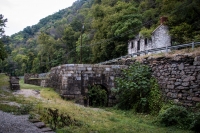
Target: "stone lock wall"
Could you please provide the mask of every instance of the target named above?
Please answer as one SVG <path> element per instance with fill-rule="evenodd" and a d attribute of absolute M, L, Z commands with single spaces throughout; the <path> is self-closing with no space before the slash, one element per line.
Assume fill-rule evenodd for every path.
<path fill-rule="evenodd" d="M 198 103 L 200 102 L 200 56 L 190 55 L 178 55 L 174 56 L 174 55 L 170 57 L 157 57 L 157 58 L 150 56 L 140 60 L 141 63 L 145 64 L 150 66 L 152 70 L 152 74 L 158 81 L 160 87 L 162 91 L 164 99 L 168 99 L 173 100 L 175 103 L 180 104 L 186 106 L 194 106 Z M 130 59 L 126 59 L 116 62 L 112 63 L 116 65 L 118 64 L 123 65 L 131 65 L 136 62 L 136 59 L 134 59 L 128 58 Z"/>
<path fill-rule="evenodd" d="M 145 58 L 141 60 L 142 63 L 150 66 L 152 70 L 152 75 L 157 78 L 158 82 L 163 94 L 164 98 L 173 100 L 175 103 L 180 104 L 186 106 L 194 106 L 200 102 L 200 56 L 188 55 L 175 55 L 177 56 L 165 57 L 161 57 L 155 58 L 150 56 Z M 84 102 L 88 103 L 88 101 L 85 101 L 85 97 L 87 94 L 88 89 L 88 85 L 93 85 L 98 84 L 102 85 L 107 88 L 109 99 L 109 106 L 113 105 L 116 102 L 111 92 L 111 88 L 115 86 L 114 79 L 120 76 L 121 72 L 121 69 L 125 69 L 136 61 L 135 59 L 127 59 L 112 63 L 115 65 L 108 64 L 108 65 L 71 64 L 62 65 L 51 69 L 47 82 L 48 82 L 48 86 L 53 88 L 63 97 L 69 99 L 74 99 L 77 103 L 81 104 L 85 104 Z M 27 77 L 33 77 L 28 75 Z"/>
<path fill-rule="evenodd" d="M 117 101 L 112 97 L 111 88 L 115 87 L 114 79 L 118 76 L 120 76 L 121 70 L 122 69 L 126 68 L 128 66 L 116 65 L 99 65 L 79 64 L 65 64 L 67 65 L 63 65 L 56 67 L 52 68 L 49 75 L 49 80 L 48 82 L 50 87 L 54 88 L 63 98 L 70 99 L 74 99 L 77 103 L 87 105 L 89 102 L 87 98 L 88 86 L 94 85 L 98 84 L 103 86 L 107 89 L 108 95 L 108 106 L 111 106 Z"/>
<path fill-rule="evenodd" d="M 25 73 L 24 76 L 24 83 L 28 84 L 39 85 L 39 81 L 37 80 L 30 80 L 31 78 L 35 78 L 35 79 L 40 77 L 38 76 L 40 75 L 36 74 Z"/>
<path fill-rule="evenodd" d="M 48 79 L 47 74 L 49 73 L 35 74 L 25 73 L 24 76 L 24 83 L 29 84 L 40 86 L 45 87 L 49 86 L 48 85 Z"/>
<path fill-rule="evenodd" d="M 18 77 L 10 76 L 10 84 L 11 90 L 20 90 L 19 79 Z"/>

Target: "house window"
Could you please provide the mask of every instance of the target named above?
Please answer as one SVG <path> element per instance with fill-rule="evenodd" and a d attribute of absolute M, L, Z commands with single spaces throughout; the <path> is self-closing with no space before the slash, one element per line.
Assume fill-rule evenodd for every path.
<path fill-rule="evenodd" d="M 137 49 L 139 52 L 140 48 L 140 40 L 138 40 L 137 43 Z"/>
<path fill-rule="evenodd" d="M 148 41 L 146 37 L 144 41 L 145 43 L 146 46 Z"/>
<path fill-rule="evenodd" d="M 134 46 L 134 43 L 132 41 L 131 44 L 131 50 Z"/>

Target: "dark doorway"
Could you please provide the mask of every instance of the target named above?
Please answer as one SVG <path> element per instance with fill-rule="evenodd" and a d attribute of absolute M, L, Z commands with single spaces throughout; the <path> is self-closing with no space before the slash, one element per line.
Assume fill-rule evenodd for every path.
<path fill-rule="evenodd" d="M 137 49 L 139 52 L 140 48 L 140 40 L 138 40 L 137 43 Z"/>
<path fill-rule="evenodd" d="M 88 89 L 88 96 L 89 102 L 89 106 L 96 107 L 104 107 L 108 106 L 108 92 L 105 86 L 97 84 L 97 85 L 90 86 Z"/>
<path fill-rule="evenodd" d="M 144 42 L 145 40 L 145 45 L 147 45 L 148 41 L 146 37 L 145 39 Z"/>
<path fill-rule="evenodd" d="M 131 50 L 134 46 L 134 43 L 132 41 L 131 44 Z"/>

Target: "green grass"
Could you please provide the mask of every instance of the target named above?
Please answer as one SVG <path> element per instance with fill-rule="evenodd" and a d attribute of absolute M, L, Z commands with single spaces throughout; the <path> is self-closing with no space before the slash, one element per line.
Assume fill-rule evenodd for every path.
<path fill-rule="evenodd" d="M 45 88 L 33 85 L 24 84 L 23 80 L 20 80 L 20 85 L 21 89 L 29 89 L 40 90 L 40 94 L 42 99 L 31 98 L 27 98 L 20 96 L 12 96 L 12 94 L 8 94 L 10 98 L 5 99 L 28 105 L 18 111 L 24 112 L 28 110 L 30 106 L 34 106 L 31 109 L 31 117 L 40 115 L 39 119 L 45 120 L 44 116 L 46 116 L 44 109 L 47 108 L 58 109 L 59 114 L 64 114 L 70 116 L 74 120 L 75 120 L 80 124 L 76 125 L 67 126 L 56 130 L 57 133 L 190 133 L 192 131 L 182 130 L 175 127 L 163 127 L 158 125 L 154 122 L 156 117 L 149 115 L 141 114 L 137 114 L 131 111 L 116 110 L 115 108 L 95 108 L 85 107 L 78 105 L 71 101 L 67 101 L 62 99 L 53 89 L 49 88 Z M 0 109 L 5 110 L 12 112 L 14 107 L 9 107 L 8 105 L 4 105 L 0 104 Z M 2 94 L 2 91 L 0 91 L 0 94 Z M 3 99 L 0 99 L 0 103 L 1 101 Z"/>
<path fill-rule="evenodd" d="M 19 82 L 20 84 L 20 89 L 28 89 L 37 90 L 41 90 L 43 88 L 40 86 L 32 85 L 28 84 L 24 84 L 24 80 L 22 79 L 21 78 Z"/>
<path fill-rule="evenodd" d="M 0 85 L 1 89 L 3 86 L 8 87 L 9 87 L 9 77 L 5 75 L 7 74 L 2 73 L 0 73 Z"/>
<path fill-rule="evenodd" d="M 36 108 L 35 112 L 41 114 L 43 113 L 42 109 L 45 108 L 55 108 L 59 110 L 59 113 L 67 114 L 74 119 L 82 123 L 81 126 L 72 126 L 59 129 L 56 131 L 60 133 L 70 132 L 75 133 L 73 132 L 80 133 L 96 132 L 101 133 L 161 133 L 159 132 L 166 133 L 188 133 L 191 131 L 181 130 L 175 127 L 167 127 L 169 128 L 159 126 L 154 123 L 156 117 L 149 115 L 140 114 L 136 114 L 131 111 L 127 111 L 117 110 L 113 108 L 106 108 L 102 109 L 85 107 L 78 105 L 75 104 L 71 101 L 66 101 L 64 100 L 56 93 L 50 88 L 41 88 L 41 96 L 46 100 L 40 103 Z"/>
<path fill-rule="evenodd" d="M 0 104 L 0 110 L 5 111 L 3 112 L 8 112 L 13 113 L 17 112 L 18 107 L 17 106 L 13 106 L 5 104 Z"/>
<path fill-rule="evenodd" d="M 2 73 L 0 73 L 0 110 L 4 111 L 5 112 L 9 112 L 15 114 L 27 114 L 29 112 L 30 106 L 31 105 L 32 105 L 30 100 L 25 99 L 25 97 L 21 96 L 17 96 L 13 95 L 13 91 L 11 91 L 9 85 L 10 85 L 9 81 L 9 77 L 6 75 Z M 19 106 L 12 104 L 14 105 L 9 105 L 9 102 L 16 103 L 22 106 L 21 107 L 17 107 Z"/>

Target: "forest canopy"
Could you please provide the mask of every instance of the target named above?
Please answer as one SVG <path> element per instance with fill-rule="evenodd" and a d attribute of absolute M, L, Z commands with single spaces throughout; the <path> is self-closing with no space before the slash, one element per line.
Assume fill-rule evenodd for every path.
<path fill-rule="evenodd" d="M 70 63 L 96 63 L 122 56 L 127 54 L 127 43 L 129 39 L 133 39 L 139 32 L 145 36 L 151 35 L 152 30 L 160 25 L 159 19 L 163 16 L 168 18 L 167 24 L 169 27 L 170 33 L 172 37 L 172 44 L 175 45 L 200 40 L 200 4 L 199 0 L 139 0 L 78 0 L 70 7 L 59 11 L 40 20 L 38 24 L 24 28 L 23 30 L 9 37 L 4 36 L 4 47 L 8 56 L 5 60 L 0 62 L 0 70 L 4 72 L 11 72 L 15 75 L 22 75 L 25 73 L 39 73 L 48 72 L 52 67 L 63 64 Z"/>

